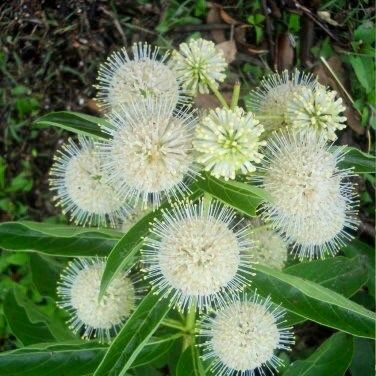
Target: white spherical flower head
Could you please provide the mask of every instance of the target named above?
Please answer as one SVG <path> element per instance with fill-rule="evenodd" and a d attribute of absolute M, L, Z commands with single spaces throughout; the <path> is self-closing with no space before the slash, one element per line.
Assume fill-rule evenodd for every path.
<path fill-rule="evenodd" d="M 191 40 L 187 43 L 180 44 L 178 51 L 173 51 L 170 65 L 177 73 L 181 81 L 184 88 L 192 95 L 199 93 L 209 93 L 207 81 L 210 81 L 213 86 L 217 87 L 219 82 L 223 82 L 226 76 L 223 72 L 227 69 L 227 64 L 224 57 L 223 51 L 217 49 L 214 43 L 200 38 L 196 40 Z"/>
<path fill-rule="evenodd" d="M 129 209 L 115 192 L 111 185 L 105 182 L 104 173 L 102 167 L 102 160 L 98 154 L 93 140 L 85 137 L 80 137 L 78 146 L 74 141 L 70 140 L 57 153 L 54 158 L 54 163 L 51 169 L 49 183 L 50 181 L 50 188 L 56 195 L 54 198 L 58 206 L 62 207 L 64 213 L 68 213 L 72 221 L 79 225 L 100 225 L 108 223 L 112 226 L 115 226 L 117 221 L 125 217 Z"/>
<path fill-rule="evenodd" d="M 106 110 L 118 110 L 121 105 L 128 106 L 134 101 L 138 101 L 148 98 L 156 98 L 167 97 L 176 104 L 183 99 L 176 73 L 165 64 L 167 59 L 167 53 L 159 58 L 159 48 L 153 48 L 146 43 L 137 43 L 132 46 L 133 60 L 128 54 L 125 48 L 113 53 L 104 64 L 101 65 L 98 74 L 98 92 L 97 99 L 100 105 Z"/>
<path fill-rule="evenodd" d="M 159 206 L 162 198 L 176 198 L 180 197 L 189 190 L 186 184 L 190 179 L 194 178 L 197 172 L 193 165 L 192 144 L 194 128 L 196 120 L 194 116 L 185 110 L 181 111 L 173 111 L 172 105 L 161 102 L 151 101 L 153 102 L 142 102 L 135 106 L 129 111 L 123 108 L 122 112 L 115 112 L 109 115 L 110 126 L 103 129 L 111 135 L 110 141 L 102 143 L 99 147 L 105 169 L 108 173 L 108 182 L 115 187 L 124 200 L 137 203 L 141 200 L 146 207 L 150 203 L 154 207 Z"/>
<path fill-rule="evenodd" d="M 297 70 L 290 74 L 286 69 L 281 75 L 277 73 L 264 77 L 259 87 L 250 92 L 251 98 L 247 105 L 256 115 L 261 117 L 262 123 L 267 131 L 273 131 L 289 123 L 289 119 L 287 110 L 289 102 L 292 100 L 295 94 L 300 93 L 303 88 L 308 88 L 312 89 L 316 86 L 317 82 L 316 78 L 312 75 L 303 73 Z"/>
<path fill-rule="evenodd" d="M 197 161 L 203 165 L 206 171 L 210 171 L 216 177 L 224 177 L 226 180 L 231 179 L 235 179 L 236 173 L 240 172 L 244 174 L 255 171 L 256 168 L 252 162 L 259 163 L 263 157 L 258 151 L 260 146 L 266 143 L 258 139 L 263 131 L 263 127 L 254 117 L 252 113 L 245 113 L 243 109 L 237 107 L 232 110 L 223 108 L 219 108 L 210 111 L 208 115 L 204 117 L 196 129 L 196 133 L 194 143 L 194 148 L 197 153 Z"/>
<path fill-rule="evenodd" d="M 354 188 L 348 178 L 352 175 L 348 170 L 339 170 L 338 163 L 344 158 L 343 148 L 337 148 L 332 151 L 331 147 L 327 145 L 325 137 L 317 135 L 313 130 L 306 132 L 300 132 L 292 134 L 278 134 L 268 142 L 267 151 L 263 167 L 264 174 L 261 178 L 263 187 L 271 196 L 271 201 L 264 204 L 263 218 L 274 226 L 288 242 L 293 244 L 293 251 L 297 253 L 300 259 L 307 257 L 309 258 L 324 257 L 327 253 L 335 254 L 350 236 L 346 230 L 356 228 L 356 223 L 354 205 Z"/>
<path fill-rule="evenodd" d="M 285 313 L 282 309 L 273 307 L 269 297 L 265 301 L 254 295 L 249 299 L 245 294 L 241 300 L 233 300 L 213 315 L 205 316 L 200 326 L 199 336 L 208 339 L 202 345 L 203 359 L 211 361 L 211 369 L 214 374 L 220 376 L 255 376 L 260 374 L 264 375 L 264 367 L 271 372 L 283 363 L 274 353 L 278 350 L 289 350 L 294 341 L 291 329 L 280 326 Z"/>
<path fill-rule="evenodd" d="M 222 304 L 226 296 L 241 289 L 249 283 L 249 276 L 252 275 L 250 257 L 246 252 L 252 245 L 246 235 L 245 228 L 237 228 L 238 224 L 235 220 L 234 211 L 215 202 L 208 205 L 201 201 L 197 204 L 184 204 L 164 213 L 162 219 L 155 221 L 151 231 L 152 235 L 145 242 L 146 247 L 143 251 L 143 260 L 148 279 L 163 297 L 168 297 L 173 305 L 180 309 L 193 305 L 197 305 L 199 310 L 208 309 L 211 304 L 218 305 Z"/>
<path fill-rule="evenodd" d="M 288 115 L 293 127 L 298 129 L 305 128 L 313 128 L 319 133 L 323 134 L 327 139 L 333 141 L 337 139 L 335 131 L 343 129 L 347 126 L 344 123 L 347 117 L 339 115 L 346 110 L 342 103 L 342 98 L 338 98 L 336 92 L 329 90 L 322 85 L 317 84 L 314 89 L 306 87 L 294 94 L 291 100 L 288 104 Z"/>
<path fill-rule="evenodd" d="M 123 322 L 130 314 L 135 306 L 136 294 L 131 279 L 124 274 L 120 274 L 114 278 L 108 287 L 102 299 L 98 301 L 100 288 L 100 284 L 105 266 L 105 261 L 100 259 L 90 260 L 79 259 L 71 263 L 63 273 L 61 277 L 61 282 L 58 288 L 58 294 L 60 298 L 59 306 L 68 310 L 71 315 L 69 322 L 71 328 L 75 334 L 84 328 L 83 338 L 98 337 L 99 341 L 110 340 L 111 334 L 116 333 Z"/>
<path fill-rule="evenodd" d="M 283 269 L 288 255 L 288 246 L 287 244 L 280 234 L 272 230 L 270 225 L 263 224 L 261 221 L 256 220 L 251 222 L 251 231 L 250 236 L 255 245 L 251 252 L 253 256 L 253 261 L 265 265 L 278 269 Z"/>

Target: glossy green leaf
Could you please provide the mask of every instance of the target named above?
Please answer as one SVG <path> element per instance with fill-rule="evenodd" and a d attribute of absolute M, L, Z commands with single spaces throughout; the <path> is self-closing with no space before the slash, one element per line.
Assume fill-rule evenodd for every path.
<path fill-rule="evenodd" d="M 292 312 L 313 321 L 358 336 L 363 337 L 374 338 L 375 332 L 375 317 L 374 313 L 355 303 L 341 295 L 318 284 L 262 265 L 256 265 L 256 276 L 253 277 L 253 282 L 252 287 L 257 289 L 259 293 L 263 296 L 271 295 L 273 301 L 277 304 L 281 303 L 283 307 Z"/>
<path fill-rule="evenodd" d="M 107 256 L 110 251 L 116 242 L 116 240 L 106 232 L 92 228 L 79 228 L 67 226 L 60 226 L 54 225 L 56 232 L 51 232 L 51 224 L 38 223 L 37 227 L 36 223 L 28 222 L 5 222 L 0 225 L 0 247 L 12 251 L 24 251 L 39 252 L 47 255 L 67 257 L 90 256 Z M 71 228 L 71 235 L 67 235 L 67 231 Z"/>
<path fill-rule="evenodd" d="M 336 333 L 327 340 L 310 356 L 304 360 L 298 360 L 290 365 L 283 374 L 283 376 L 316 376 L 323 375 L 338 376 L 343 376 L 351 361 L 353 350 L 353 339 L 350 335 L 343 333 Z"/>
<path fill-rule="evenodd" d="M 375 371 L 375 342 L 376 341 L 362 338 L 354 338 L 354 353 L 351 365 L 350 366 L 351 376 L 373 376 Z"/>
<path fill-rule="evenodd" d="M 176 371 L 176 376 L 205 376 L 206 374 L 201 360 L 198 353 L 198 349 L 196 345 L 191 345 L 182 353 L 177 364 Z"/>
<path fill-rule="evenodd" d="M 58 112 L 52 112 L 45 115 L 39 118 L 34 122 L 35 126 L 43 128 L 51 126 L 60 128 L 77 134 L 82 135 L 104 139 L 108 139 L 110 136 L 106 133 L 102 131 L 100 125 L 107 125 L 108 127 L 108 122 L 104 119 L 97 117 L 76 112 L 64 111 Z"/>
<path fill-rule="evenodd" d="M 125 268 L 131 266 L 134 259 L 134 257 L 139 250 L 142 243 L 142 237 L 146 236 L 149 230 L 151 221 L 155 218 L 161 215 L 162 211 L 170 207 L 170 204 L 166 203 L 157 210 L 147 214 L 132 227 L 128 231 L 117 243 L 112 250 L 107 260 L 105 269 L 102 278 L 100 296 L 102 296 L 108 286 L 116 275 Z M 193 200 L 199 196 L 199 191 L 194 191 L 190 194 L 189 198 Z"/>
<path fill-rule="evenodd" d="M 156 214 L 154 211 L 145 216 L 131 228 L 129 230 L 116 244 L 112 250 L 106 262 L 106 266 L 102 278 L 100 295 L 101 297 L 115 276 L 123 269 L 132 264 L 134 257 L 139 250 L 142 242 L 142 237 L 146 235 L 150 226 L 149 224 Z"/>
<path fill-rule="evenodd" d="M 36 253 L 32 253 L 30 256 L 30 265 L 32 277 L 33 282 L 37 289 L 40 294 L 45 296 L 49 296 L 56 300 L 57 298 L 56 290 L 57 282 L 60 278 L 60 274 L 64 266 L 63 262 L 60 262 L 54 258 L 50 257 L 40 254 Z"/>
<path fill-rule="evenodd" d="M 71 376 L 86 376 L 93 373 L 103 358 L 108 349 L 107 345 L 94 342 L 78 341 L 66 341 L 58 344 L 44 343 L 40 343 L 0 354 L 0 375 L 5 374 L 9 376 L 54 376 L 58 375 Z M 154 338 L 140 353 L 132 366 L 139 367 L 156 360 L 168 352 L 173 343 L 173 339 L 162 339 Z"/>
<path fill-rule="evenodd" d="M 55 341 L 55 337 L 51 333 L 46 323 L 39 320 L 31 321 L 27 314 L 25 308 L 20 305 L 16 299 L 14 291 L 10 290 L 5 299 L 3 310 L 11 331 L 20 342 L 25 346 L 35 343 L 48 341 L 52 342 Z"/>
<path fill-rule="evenodd" d="M 40 344 L 0 354 L 0 374 L 11 376 L 55 376 L 59 375 L 70 376 L 80 376 L 92 374 L 107 350 L 107 346 L 96 343 L 76 341 L 76 342 L 57 344 Z"/>
<path fill-rule="evenodd" d="M 317 283 L 347 297 L 353 296 L 367 281 L 367 269 L 363 258 L 358 257 L 351 259 L 339 256 L 334 258 L 330 258 L 325 260 L 318 260 L 299 263 L 284 269 L 285 273 L 291 274 Z M 288 311 L 286 317 L 286 319 L 289 325 L 293 325 L 305 321 L 305 318 Z"/>
<path fill-rule="evenodd" d="M 258 187 L 245 183 L 234 181 L 226 181 L 215 178 L 206 172 L 203 179 L 198 180 L 197 185 L 199 188 L 225 203 L 233 207 L 242 213 L 248 216 L 256 216 L 256 211 L 260 204 L 265 201 L 270 200 L 270 198 L 265 191 Z"/>
<path fill-rule="evenodd" d="M 367 282 L 368 276 L 368 271 L 365 263 L 365 259 L 361 257 L 355 257 L 351 259 L 344 257 L 339 256 L 323 260 L 318 260 L 299 263 L 284 269 L 284 272 L 319 284 L 347 297 L 350 297 L 354 294 Z"/>
<path fill-rule="evenodd" d="M 370 294 L 375 298 L 375 252 L 374 248 L 363 242 L 357 239 L 353 239 L 351 243 L 341 249 L 342 252 L 348 257 L 354 257 L 360 255 L 365 258 L 368 271 L 368 279 L 367 286 Z"/>
<path fill-rule="evenodd" d="M 142 350 L 147 344 L 161 322 L 167 314 L 170 308 L 167 300 L 160 301 L 160 297 L 152 291 L 144 297 L 112 343 L 107 352 L 104 358 L 96 370 L 93 376 L 109 376 L 113 375 L 120 376 L 124 376 L 131 367 Z"/>
<path fill-rule="evenodd" d="M 368 153 L 363 152 L 357 148 L 351 147 L 346 147 L 345 149 L 346 153 L 343 160 L 339 163 L 339 167 L 343 169 L 348 168 L 354 168 L 354 172 L 359 174 L 364 173 L 375 173 L 376 161 L 376 157 Z"/>

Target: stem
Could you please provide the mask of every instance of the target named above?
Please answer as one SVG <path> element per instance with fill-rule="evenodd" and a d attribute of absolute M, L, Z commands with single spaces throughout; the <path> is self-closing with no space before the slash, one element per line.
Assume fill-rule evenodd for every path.
<path fill-rule="evenodd" d="M 347 97 L 351 103 L 353 106 L 354 104 L 354 100 L 345 88 L 331 67 L 323 56 L 320 57 L 320 58 L 323 63 L 335 80 Z"/>
<path fill-rule="evenodd" d="M 181 331 L 185 331 L 185 326 L 180 322 L 176 320 L 170 319 L 164 319 L 161 324 L 164 326 L 173 328 L 177 329 Z"/>
<path fill-rule="evenodd" d="M 186 325 L 185 327 L 186 331 L 190 333 L 194 332 L 196 316 L 196 305 L 194 304 L 193 306 L 193 304 L 189 307 L 186 320 Z"/>
<path fill-rule="evenodd" d="M 227 109 L 229 109 L 229 107 L 225 99 L 219 91 L 218 89 L 213 82 L 205 77 L 207 85 L 208 85 L 211 90 L 215 95 L 218 100 L 222 105 L 224 107 Z"/>
<path fill-rule="evenodd" d="M 235 110 L 234 109 L 237 105 L 239 100 L 240 90 L 240 82 L 237 81 L 234 86 L 233 88 L 233 92 L 231 102 L 231 107 L 230 105 L 231 110 Z"/>
<path fill-rule="evenodd" d="M 186 318 L 186 323 L 185 328 L 186 334 L 183 339 L 183 348 L 182 350 L 184 351 L 190 346 L 195 343 L 194 342 L 195 323 L 196 319 L 196 303 L 194 300 L 188 309 L 188 312 Z"/>

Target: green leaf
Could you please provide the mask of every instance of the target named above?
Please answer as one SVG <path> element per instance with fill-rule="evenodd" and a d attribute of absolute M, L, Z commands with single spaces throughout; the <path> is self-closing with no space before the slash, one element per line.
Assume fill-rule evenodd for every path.
<path fill-rule="evenodd" d="M 16 304 L 19 313 L 23 315 L 22 310 L 26 313 L 30 328 L 35 323 L 37 328 L 40 322 L 41 323 L 45 324 L 52 336 L 58 340 L 62 341 L 65 340 L 70 340 L 76 338 L 76 336 L 69 329 L 66 323 L 66 319 L 62 317 L 63 311 L 55 307 L 55 302 L 50 306 L 51 310 L 47 313 L 34 303 L 18 288 L 13 288 L 10 299 L 15 299 Z M 22 330 L 23 324 L 20 325 L 20 319 L 12 315 L 8 308 L 6 316 L 12 328 L 23 335 Z M 41 342 L 41 339 L 36 342 Z M 42 340 L 46 341 L 46 338 Z"/>
<path fill-rule="evenodd" d="M 64 264 L 51 257 L 45 256 L 41 254 L 34 253 L 30 255 L 30 264 L 32 279 L 39 293 L 44 296 L 49 296 L 56 300 L 57 296 L 56 290 L 57 282 L 60 278 L 60 274 L 64 266 Z"/>
<path fill-rule="evenodd" d="M 368 153 L 363 152 L 356 148 L 350 147 L 345 148 L 346 153 L 343 160 L 339 163 L 339 167 L 343 169 L 350 168 L 354 168 L 354 172 L 359 174 L 366 173 L 375 173 L 375 169 L 376 157 Z"/>
<path fill-rule="evenodd" d="M 317 376 L 322 375 L 339 376 L 343 376 L 351 361 L 353 350 L 353 341 L 352 337 L 344 333 L 336 333 L 323 343 L 311 356 L 304 360 L 298 360 L 290 365 L 283 374 L 283 376 Z"/>
<path fill-rule="evenodd" d="M 58 344 L 44 343 L 40 343 L 0 354 L 0 375 L 5 374 L 9 376 L 54 376 L 58 375 L 71 376 L 86 376 L 93 373 L 103 358 L 108 349 L 107 345 L 98 343 L 94 341 L 66 341 Z M 164 355 L 171 347 L 173 340 L 160 339 L 155 338 L 145 347 L 134 362 L 134 367 L 138 367 L 151 362 Z"/>
<path fill-rule="evenodd" d="M 375 341 L 362 338 L 354 338 L 354 353 L 350 369 L 352 376 L 370 376 L 374 375 L 375 367 Z"/>
<path fill-rule="evenodd" d="M 259 264 L 255 267 L 257 275 L 253 277 L 252 288 L 257 288 L 258 292 L 263 296 L 271 295 L 273 301 L 277 304 L 281 303 L 281 305 L 289 311 L 321 324 L 327 326 L 361 337 L 374 338 L 375 334 L 375 317 L 374 313 L 355 303 L 341 295 L 318 284 Z"/>
<path fill-rule="evenodd" d="M 362 85 L 367 94 L 372 90 L 374 83 L 374 66 L 373 62 L 366 58 L 358 56 L 350 56 L 349 60 L 361 85 Z"/>
<path fill-rule="evenodd" d="M 271 200 L 270 198 L 264 190 L 252 185 L 235 181 L 224 181 L 215 178 L 209 174 L 205 174 L 205 179 L 198 179 L 197 185 L 199 188 L 225 203 L 233 207 L 242 213 L 248 216 L 256 216 L 256 210 L 262 202 Z"/>
<path fill-rule="evenodd" d="M 358 257 L 351 259 L 339 256 L 334 258 L 299 263 L 284 269 L 285 273 L 291 274 L 317 283 L 347 297 L 353 296 L 367 281 L 367 269 L 365 266 L 364 258 Z M 304 317 L 292 313 L 288 311 L 286 318 L 288 325 L 293 325 L 305 321 Z"/>
<path fill-rule="evenodd" d="M 26 222 L 5 222 L 0 225 L 0 247 L 12 251 L 40 252 L 47 255 L 67 257 L 92 256 L 107 256 L 110 251 L 116 242 L 116 240 L 105 232 L 92 228 L 78 228 L 67 226 L 61 226 L 53 225 L 58 230 L 54 232 L 51 231 L 51 224 L 38 223 Z M 70 235 L 67 235 L 70 228 L 71 230 Z"/>
<path fill-rule="evenodd" d="M 142 238 L 148 233 L 151 221 L 162 214 L 162 211 L 170 207 L 170 204 L 164 204 L 157 210 L 147 214 L 132 227 L 129 230 L 117 243 L 111 252 L 107 260 L 105 269 L 102 278 L 101 283 L 100 298 L 118 272 L 131 265 L 135 255 L 139 250 L 142 243 Z M 195 190 L 189 197 L 189 199 L 193 200 L 200 194 Z"/>
<path fill-rule="evenodd" d="M 74 342 L 59 344 L 40 344 L 0 354 L 0 374 L 11 376 L 55 376 L 59 375 L 70 376 L 76 376 L 92 374 L 104 355 L 107 348 L 107 346 L 96 343 L 77 341 Z"/>
<path fill-rule="evenodd" d="M 168 353 L 174 343 L 177 336 L 169 336 L 165 338 L 152 338 L 142 350 L 139 354 L 136 359 L 132 364 L 132 368 L 143 366 L 151 363 L 156 361 L 167 353 Z"/>
<path fill-rule="evenodd" d="M 176 372 L 176 376 L 205 376 L 206 374 L 202 363 L 198 353 L 198 347 L 193 344 L 186 349 L 181 355 L 177 364 Z"/>
<path fill-rule="evenodd" d="M 46 323 L 39 320 L 33 321 L 30 320 L 24 307 L 21 306 L 16 299 L 14 290 L 12 288 L 7 295 L 4 302 L 3 310 L 11 331 L 21 343 L 25 346 L 35 343 L 49 341 L 55 341 L 55 337 L 51 333 Z"/>
<path fill-rule="evenodd" d="M 104 139 L 110 138 L 110 136 L 101 129 L 100 125 L 104 125 L 109 126 L 109 123 L 104 119 L 97 117 L 76 112 L 62 111 L 58 112 L 53 112 L 45 115 L 37 119 L 34 124 L 38 127 L 44 128 L 51 126 L 57 127 L 77 134 L 82 135 Z"/>
<path fill-rule="evenodd" d="M 149 224 L 156 214 L 152 212 L 146 215 L 138 222 L 118 241 L 112 250 L 106 262 L 106 266 L 102 276 L 100 293 L 100 297 L 102 297 L 107 288 L 113 279 L 119 272 L 132 264 L 134 257 L 139 250 L 142 242 L 142 237 L 146 235 L 149 229 Z"/>
<path fill-rule="evenodd" d="M 112 343 L 107 352 L 104 358 L 95 372 L 93 376 L 108 376 L 113 375 L 120 376 L 124 376 L 131 367 L 137 357 L 148 342 L 170 309 L 167 300 L 160 301 L 160 297 L 152 291 L 144 297 Z"/>
<path fill-rule="evenodd" d="M 354 294 L 367 282 L 368 276 L 368 271 L 365 263 L 365 259 L 361 257 L 355 257 L 351 259 L 340 256 L 323 260 L 318 260 L 299 263 L 284 269 L 284 272 L 295 276 L 300 277 L 319 284 L 347 297 L 350 297 Z"/>
<path fill-rule="evenodd" d="M 374 248 L 363 242 L 355 238 L 351 243 L 346 246 L 342 248 L 342 252 L 348 257 L 353 257 L 357 255 L 362 255 L 362 257 L 366 259 L 366 261 L 368 272 L 368 281 L 367 285 L 369 293 L 375 298 L 375 253 Z"/>

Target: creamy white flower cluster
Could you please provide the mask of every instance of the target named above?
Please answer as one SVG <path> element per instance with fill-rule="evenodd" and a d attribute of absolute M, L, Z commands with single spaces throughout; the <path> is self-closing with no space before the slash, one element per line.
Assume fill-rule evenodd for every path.
<path fill-rule="evenodd" d="M 204 359 L 210 360 L 214 374 L 252 376 L 276 369 L 282 362 L 276 355 L 276 350 L 287 350 L 293 342 L 292 330 L 283 326 L 283 310 L 275 307 L 269 298 L 246 294 L 255 272 L 254 264 L 259 263 L 282 270 L 287 262 L 289 251 L 301 258 L 310 259 L 334 255 L 351 235 L 347 231 L 356 228 L 355 194 L 350 170 L 342 170 L 339 166 L 344 156 L 343 148 L 335 148 L 327 142 L 336 138 L 336 131 L 344 128 L 343 104 L 336 93 L 320 85 L 312 75 L 298 72 L 271 75 L 263 80 L 259 88 L 252 92 L 250 105 L 254 112 L 246 111 L 238 105 L 236 89 L 230 106 L 220 94 L 219 85 L 225 78 L 226 63 L 223 54 L 212 42 L 199 39 L 182 43 L 178 50 L 160 55 L 160 50 L 145 43 L 134 44 L 131 55 L 124 49 L 113 53 L 99 69 L 97 99 L 106 115 L 100 126 L 103 138 L 79 137 L 78 144 L 70 139 L 56 155 L 51 172 L 50 184 L 57 203 L 77 225 L 110 225 L 126 231 L 142 216 L 168 202 L 170 208 L 159 213 L 151 224 L 141 250 L 141 271 L 153 290 L 181 311 L 203 314 L 198 335 Z M 109 340 L 135 308 L 138 293 L 131 273 L 119 275 L 111 281 L 103 297 L 98 296 L 105 265 L 104 259 L 87 260 L 81 259 L 70 264 L 63 274 L 58 291 L 61 306 L 71 313 L 70 327 L 85 337 L 97 336 L 102 340 Z M 212 175 L 210 182 L 230 186 L 229 191 L 239 189 L 235 179 L 256 182 L 269 199 L 262 204 L 259 218 L 250 221 L 240 217 L 234 209 L 208 196 L 192 202 L 184 200 L 190 190 L 190 183 L 200 178 L 200 169 Z M 223 106 L 203 112 L 198 118 L 192 103 L 194 96 L 212 91 Z"/>
<path fill-rule="evenodd" d="M 259 87 L 252 91 L 248 105 L 262 121 L 267 131 L 274 131 L 282 128 L 299 129 L 306 130 L 310 129 L 324 137 L 328 140 L 333 141 L 337 139 L 336 131 L 344 129 L 345 125 L 346 117 L 341 115 L 345 110 L 342 100 L 335 91 L 330 90 L 324 86 L 318 83 L 316 78 L 310 74 L 305 74 L 296 70 L 290 75 L 288 71 L 284 71 L 281 75 L 276 73 L 268 76 L 263 79 Z"/>

